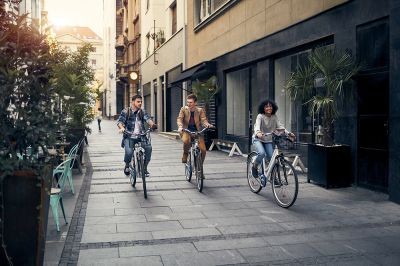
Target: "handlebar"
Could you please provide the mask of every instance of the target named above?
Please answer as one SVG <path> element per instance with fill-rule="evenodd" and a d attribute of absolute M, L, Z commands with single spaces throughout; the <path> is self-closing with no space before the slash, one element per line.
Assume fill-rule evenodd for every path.
<path fill-rule="evenodd" d="M 152 131 L 150 128 L 143 133 L 141 133 L 137 134 L 131 131 L 126 130 L 122 133 L 125 134 L 132 136 L 145 136 L 150 132 Z"/>
<path fill-rule="evenodd" d="M 295 137 L 293 138 L 289 137 L 289 133 L 276 131 L 274 131 L 270 133 L 263 133 L 262 132 L 263 136 L 268 136 L 272 135 L 273 141 L 279 141 L 279 139 L 284 139 L 289 141 L 290 142 L 294 142 L 295 138 Z M 258 138 L 256 134 L 255 137 L 256 138 Z"/>
<path fill-rule="evenodd" d="M 184 130 L 183 128 L 183 131 L 193 135 L 198 135 L 202 134 L 206 131 L 208 130 L 212 130 L 215 128 L 208 128 L 206 127 L 204 128 L 200 131 L 191 131 L 185 128 Z"/>

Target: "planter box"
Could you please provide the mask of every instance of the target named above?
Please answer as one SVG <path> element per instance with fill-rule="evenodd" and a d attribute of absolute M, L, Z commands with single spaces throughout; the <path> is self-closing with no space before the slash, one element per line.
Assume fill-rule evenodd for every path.
<path fill-rule="evenodd" d="M 46 169 L 44 176 L 40 178 L 31 171 L 21 171 L 17 172 L 12 176 L 5 177 L 2 182 L 3 196 L 0 200 L 3 204 L 4 208 L 3 213 L 4 213 L 3 236 L 8 255 L 12 259 L 13 265 L 43 265 L 48 217 L 49 203 L 49 193 L 51 186 L 52 168 L 50 164 Z M 0 265 L 8 265 L 3 248 L 0 251 Z"/>
<path fill-rule="evenodd" d="M 312 181 L 322 185 L 326 188 L 337 187 L 343 187 L 350 186 L 352 181 L 351 164 L 351 157 L 350 146 L 346 145 L 331 146 L 327 146 L 312 144 L 308 144 L 308 169 L 307 180 L 308 182 Z"/>

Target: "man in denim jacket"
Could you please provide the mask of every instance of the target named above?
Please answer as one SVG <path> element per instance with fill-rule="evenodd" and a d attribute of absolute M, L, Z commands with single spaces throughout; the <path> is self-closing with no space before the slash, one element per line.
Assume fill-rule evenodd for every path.
<path fill-rule="evenodd" d="M 132 102 L 130 107 L 122 110 L 117 122 L 118 130 L 123 133 L 126 130 L 139 134 L 145 132 L 144 123 L 147 123 L 152 129 L 156 129 L 157 125 L 153 122 L 148 114 L 145 110 L 141 108 L 142 104 L 142 95 L 134 95 L 132 98 Z M 130 174 L 129 165 L 133 155 L 133 151 L 135 139 L 133 139 L 124 135 L 121 146 L 124 147 L 125 151 L 124 161 L 125 163 L 124 172 L 125 176 Z M 143 146 L 145 150 L 145 172 L 146 176 L 149 176 L 149 172 L 147 170 L 147 166 L 151 159 L 152 147 L 150 142 L 146 142 Z"/>

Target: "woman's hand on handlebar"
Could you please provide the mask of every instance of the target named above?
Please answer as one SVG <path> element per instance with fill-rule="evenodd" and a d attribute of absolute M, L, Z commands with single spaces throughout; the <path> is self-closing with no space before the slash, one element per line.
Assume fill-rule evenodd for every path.
<path fill-rule="evenodd" d="M 294 142 L 296 139 L 295 133 L 294 135 L 292 132 L 289 132 L 288 135 L 288 139 L 292 142 Z"/>

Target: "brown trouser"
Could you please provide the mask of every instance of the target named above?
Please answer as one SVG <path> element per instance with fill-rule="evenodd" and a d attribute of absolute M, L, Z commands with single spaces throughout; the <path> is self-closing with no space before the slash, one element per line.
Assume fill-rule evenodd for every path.
<path fill-rule="evenodd" d="M 181 134 L 181 138 L 184 144 L 183 147 L 183 151 L 184 153 L 188 153 L 191 146 L 191 142 L 190 139 L 191 137 L 189 133 L 185 132 L 184 132 Z M 204 162 L 206 154 L 206 148 L 204 138 L 205 137 L 201 136 L 199 138 L 199 147 L 201 151 L 202 158 L 202 162 Z"/>

